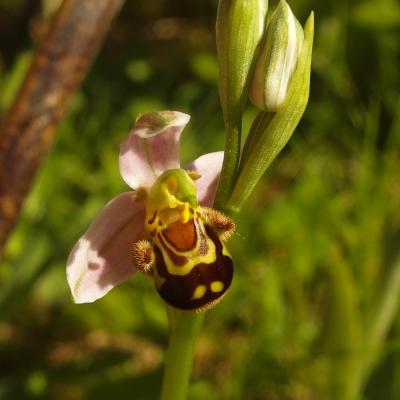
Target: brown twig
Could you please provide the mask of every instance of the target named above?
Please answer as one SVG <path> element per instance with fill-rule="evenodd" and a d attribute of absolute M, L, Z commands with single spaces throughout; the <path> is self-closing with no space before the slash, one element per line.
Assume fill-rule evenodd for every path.
<path fill-rule="evenodd" d="M 32 64 L 16 98 L 0 129 L 0 257 L 7 237 L 18 217 L 23 200 L 31 185 L 38 167 L 54 141 L 55 132 L 66 110 L 68 102 L 78 87 L 96 54 L 113 18 L 122 5 L 123 0 L 64 0 L 40 46 L 36 52 Z"/>

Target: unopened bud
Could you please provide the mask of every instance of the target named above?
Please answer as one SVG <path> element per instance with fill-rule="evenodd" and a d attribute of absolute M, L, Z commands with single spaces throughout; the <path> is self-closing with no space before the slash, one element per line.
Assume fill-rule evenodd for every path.
<path fill-rule="evenodd" d="M 242 114 L 247 98 L 248 87 L 250 83 L 250 76 L 249 72 L 253 63 L 256 49 L 263 35 L 265 21 L 268 5 L 268 0 L 219 0 L 216 28 L 216 35 L 217 51 L 219 66 L 219 87 L 221 103 L 224 115 L 224 120 L 227 125 L 234 125 L 241 121 Z"/>
<path fill-rule="evenodd" d="M 254 73 L 249 93 L 250 98 L 255 105 L 264 110 L 274 112 L 278 111 L 285 100 L 291 77 L 296 67 L 304 39 L 304 34 L 303 29 L 288 5 L 285 0 L 281 0 L 268 25 L 266 34 L 262 48 L 256 62 Z"/>

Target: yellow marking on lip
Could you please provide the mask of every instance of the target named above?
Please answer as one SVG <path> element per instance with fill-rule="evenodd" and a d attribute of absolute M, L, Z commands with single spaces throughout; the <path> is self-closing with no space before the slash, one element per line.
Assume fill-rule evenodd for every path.
<path fill-rule="evenodd" d="M 231 255 L 222 241 L 221 240 L 222 246 L 222 254 L 225 256 L 229 256 L 227 257 L 232 258 Z"/>
<path fill-rule="evenodd" d="M 210 288 L 212 292 L 217 293 L 221 292 L 224 288 L 224 283 L 220 281 L 215 281 L 210 284 Z"/>
<path fill-rule="evenodd" d="M 200 243 L 200 241 L 197 242 L 195 249 L 184 252 L 179 252 L 174 248 L 167 242 L 161 242 L 157 236 L 152 238 L 154 242 L 160 250 L 163 256 L 167 270 L 168 274 L 182 276 L 189 274 L 198 264 L 203 263 L 212 266 L 217 258 L 217 252 L 216 247 L 214 243 L 208 236 L 204 231 L 205 238 L 207 243 L 207 254 L 198 254 Z M 177 255 L 181 256 L 185 256 L 188 258 L 186 263 L 184 265 L 178 266 L 174 264 L 165 248 L 166 247 L 172 251 Z"/>
<path fill-rule="evenodd" d="M 190 215 L 189 209 L 189 204 L 185 202 L 184 209 L 181 214 L 181 222 L 185 224 L 186 223 L 189 221 Z"/>
<path fill-rule="evenodd" d="M 205 294 L 207 290 L 207 287 L 204 285 L 198 285 L 195 290 L 191 299 L 192 300 L 194 300 L 202 298 Z"/>

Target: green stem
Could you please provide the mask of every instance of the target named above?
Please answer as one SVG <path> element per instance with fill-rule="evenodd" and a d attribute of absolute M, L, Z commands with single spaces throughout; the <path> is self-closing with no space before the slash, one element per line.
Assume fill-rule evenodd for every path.
<path fill-rule="evenodd" d="M 383 342 L 393 324 L 398 312 L 400 304 L 400 256 L 398 256 L 393 266 L 385 284 L 381 297 L 377 302 L 377 307 L 368 323 L 369 328 L 366 334 L 366 339 L 365 341 L 371 350 L 369 351 L 368 356 L 364 363 L 363 374 L 364 383 L 366 379 L 379 359 L 379 356 L 383 346 Z"/>
<path fill-rule="evenodd" d="M 363 345 L 363 330 L 359 304 L 359 294 L 357 288 L 357 282 L 354 277 L 350 268 L 341 251 L 337 246 L 333 246 L 330 255 L 330 262 L 327 271 L 330 277 L 330 290 L 333 306 L 329 316 L 326 333 L 326 350 L 331 355 L 330 364 L 328 393 L 322 397 L 334 400 L 338 399 L 345 400 L 355 400 L 359 398 L 360 387 L 358 384 L 358 377 L 362 368 L 363 356 L 359 350 Z"/>
<path fill-rule="evenodd" d="M 214 206 L 219 209 L 224 210 L 227 202 L 232 192 L 235 182 L 240 156 L 241 134 L 241 117 L 239 122 L 237 124 L 227 125 L 226 128 L 226 137 L 225 144 L 224 159 L 222 168 Z"/>
<path fill-rule="evenodd" d="M 358 365 L 352 365 L 350 369 L 342 371 L 345 373 L 344 379 L 340 387 L 346 386 L 350 395 L 347 397 L 342 396 L 343 399 L 352 399 L 360 398 L 362 390 L 366 383 L 368 378 L 379 359 L 383 346 L 383 342 L 395 320 L 399 308 L 400 298 L 400 258 L 399 256 L 389 275 L 380 300 L 377 303 L 377 307 L 371 318 L 367 320 L 365 333 L 364 338 L 362 343 L 368 351 L 361 353 L 358 357 Z M 335 367 L 334 371 L 341 371 Z"/>
<path fill-rule="evenodd" d="M 178 310 L 166 305 L 169 327 L 169 344 L 165 361 L 165 368 L 161 396 L 161 400 L 185 400 L 189 383 L 191 371 L 195 342 L 204 318 L 204 312 L 198 313 Z"/>

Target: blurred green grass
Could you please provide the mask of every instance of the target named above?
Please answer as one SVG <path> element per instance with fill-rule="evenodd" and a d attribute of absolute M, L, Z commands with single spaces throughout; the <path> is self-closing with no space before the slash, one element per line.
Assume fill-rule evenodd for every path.
<path fill-rule="evenodd" d="M 394 0 L 325 1 L 305 0 L 290 3 L 302 23 L 311 9 L 317 14 L 310 102 L 304 118 L 284 153 L 276 160 L 238 219 L 238 231 L 229 244 L 236 266 L 234 285 L 222 303 L 208 314 L 198 344 L 190 400 L 234 399 L 259 400 L 292 399 L 396 399 L 400 398 L 400 319 L 395 320 L 384 342 L 366 343 L 365 339 L 374 328 L 371 321 L 389 277 L 400 256 L 400 96 L 400 4 Z M 127 189 L 118 172 L 118 149 L 138 113 L 158 109 L 176 109 L 193 115 L 183 136 L 182 157 L 185 163 L 204 153 L 223 149 L 223 124 L 218 102 L 217 77 L 213 30 L 217 1 L 157 1 L 149 2 L 129 1 L 116 22 L 105 46 L 79 93 L 75 96 L 51 154 L 45 160 L 9 243 L 0 273 L 0 399 L 106 399 L 113 398 L 156 399 L 161 379 L 163 350 L 167 342 L 164 308 L 149 279 L 137 275 L 94 304 L 73 305 L 65 279 L 65 264 L 70 248 L 109 198 Z M 11 102 L 32 55 L 32 43 L 26 35 L 0 54 L 0 109 L 3 113 Z M 25 3 L 0 0 L 0 21 L 17 21 Z M 46 23 L 37 8 L 23 27 L 35 39 L 35 27 Z M 248 127 L 256 111 L 249 105 L 245 122 Z M 371 357 L 375 361 L 360 373 Z"/>

